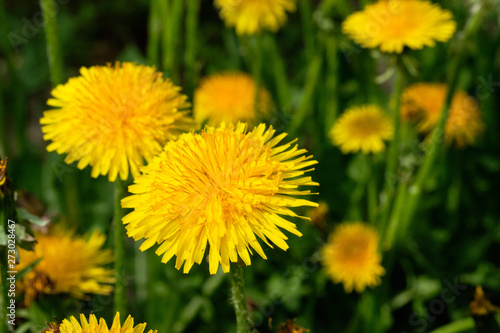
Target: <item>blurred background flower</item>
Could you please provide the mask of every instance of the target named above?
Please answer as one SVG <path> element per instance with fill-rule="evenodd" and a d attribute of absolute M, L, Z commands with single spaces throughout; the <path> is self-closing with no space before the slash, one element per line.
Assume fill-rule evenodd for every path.
<path fill-rule="evenodd" d="M 24 293 L 24 302 L 27 307 L 35 298 L 46 294 L 54 294 L 65 293 L 77 298 L 84 298 L 88 294 L 109 295 L 113 290 L 112 282 L 114 284 L 113 270 L 105 267 L 114 260 L 111 250 L 102 248 L 106 237 L 97 231 L 87 236 L 79 236 L 72 231 L 57 227 L 53 227 L 48 233 L 35 233 L 37 241 L 33 251 L 19 249 L 20 262 L 16 267 L 17 271 L 27 270 L 27 272 L 18 283 L 19 289 L 15 292 Z"/>
<path fill-rule="evenodd" d="M 418 121 L 417 128 L 420 133 L 430 133 L 432 129 L 436 126 L 442 111 L 446 97 L 447 87 L 445 84 L 433 83 L 417 83 L 410 86 L 404 91 L 402 99 L 401 115 L 404 121 L 411 119 Z M 445 127 L 445 141 L 449 144 L 453 143 L 460 147 L 467 145 L 472 145 L 483 131 L 484 125 L 479 107 L 476 101 L 464 91 L 457 91 L 453 97 L 448 117 Z"/>
<path fill-rule="evenodd" d="M 330 236 L 328 243 L 322 248 L 322 262 L 326 270 L 328 276 L 336 283 L 342 283 L 346 292 L 350 293 L 354 289 L 358 293 L 363 291 L 367 287 L 375 287 L 381 283 L 381 276 L 385 274 L 385 270 L 381 265 L 382 256 L 378 251 L 378 232 L 371 226 L 361 222 L 344 222 L 336 227 L 334 231 Z"/>
<path fill-rule="evenodd" d="M 200 123 L 208 120 L 208 123 L 213 126 L 217 126 L 223 122 L 236 122 L 240 121 L 249 123 L 249 125 L 255 125 L 257 121 L 269 117 L 273 105 L 270 94 L 264 87 L 260 87 L 257 95 L 256 84 L 251 76 L 242 72 L 229 72 L 211 75 L 202 80 L 194 95 L 194 106 L 193 108 L 195 120 Z"/>
<path fill-rule="evenodd" d="M 361 151 L 366 154 L 371 153 L 377 153 L 382 151 L 386 148 L 384 141 L 392 139 L 394 129 L 390 119 L 378 106 L 372 105 L 365 105 L 358 107 L 353 107 L 345 111 L 337 120 L 330 132 L 330 136 L 334 144 L 339 147 L 344 154 L 349 153 L 353 153 Z"/>
<path fill-rule="evenodd" d="M 286 12 L 291 12 L 296 10 L 296 0 L 215 0 L 215 6 L 220 9 L 220 16 L 225 22 L 227 26 L 235 27 L 237 34 L 242 35 L 246 34 L 251 35 L 265 30 L 276 31 L 286 23 Z"/>
<path fill-rule="evenodd" d="M 377 2 L 366 6 L 363 11 L 352 13 L 342 24 L 342 31 L 359 44 L 366 48 L 375 48 L 379 47 L 382 52 L 401 53 L 405 46 L 414 49 L 421 49 L 425 46 L 433 47 L 436 41 L 445 42 L 452 36 L 456 28 L 456 24 L 450 11 L 441 9 L 438 5 L 428 1 L 416 0 L 394 1 L 381 0 Z"/>

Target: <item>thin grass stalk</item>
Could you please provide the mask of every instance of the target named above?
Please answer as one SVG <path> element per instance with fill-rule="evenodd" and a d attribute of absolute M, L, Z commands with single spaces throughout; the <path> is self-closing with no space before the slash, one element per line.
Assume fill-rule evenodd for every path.
<path fill-rule="evenodd" d="M 326 96 L 325 125 L 324 124 L 325 132 L 325 136 L 327 137 L 339 113 L 339 99 L 338 95 L 339 79 L 339 68 L 338 45 L 338 38 L 334 35 L 329 35 L 325 37 L 326 61 L 327 73 L 325 86 L 326 90 Z"/>
<path fill-rule="evenodd" d="M 314 54 L 315 47 L 314 32 L 312 20 L 313 14 L 312 16 L 311 4 L 311 0 L 299 0 L 299 8 L 301 16 L 302 25 L 302 29 L 304 40 L 305 51 L 308 59 L 312 59 Z"/>
<path fill-rule="evenodd" d="M 290 123 L 288 129 L 289 134 L 290 133 L 291 137 L 295 137 L 297 132 L 304 122 L 306 118 L 310 112 L 313 108 L 314 104 L 313 96 L 318 83 L 321 71 L 323 61 L 323 57 L 322 52 L 318 52 L 310 64 L 308 70 L 306 80 L 304 87 L 302 91 L 302 98 L 300 103 Z"/>
<path fill-rule="evenodd" d="M 154 65 L 159 66 L 160 52 L 160 45 L 162 26 L 160 12 L 161 7 L 158 0 L 150 0 L 150 7 L 148 27 L 147 57 L 148 65 Z"/>
<path fill-rule="evenodd" d="M 180 27 L 182 19 L 183 6 L 184 0 L 164 0 L 159 2 L 162 3 L 161 9 L 163 26 L 162 31 L 163 36 L 162 41 L 162 60 L 163 70 L 175 83 L 179 83 L 178 72 L 176 69 L 177 55 L 177 45 Z"/>
<path fill-rule="evenodd" d="M 370 223 L 375 224 L 377 220 L 378 212 L 378 206 L 377 199 L 378 193 L 377 188 L 376 165 L 374 156 L 368 156 L 368 162 L 370 165 L 370 174 L 367 185 L 368 209 L 368 218 Z"/>
<path fill-rule="evenodd" d="M 192 97 L 195 88 L 197 77 L 196 63 L 197 47 L 197 38 L 198 20 L 200 5 L 200 0 L 187 0 L 186 5 L 187 14 L 186 15 L 186 53 L 185 60 L 187 75 L 186 83 L 188 96 Z"/>
<path fill-rule="evenodd" d="M 423 185 L 428 178 L 444 140 L 445 127 L 450 108 L 456 89 L 462 68 L 462 64 L 465 58 L 466 52 L 464 51 L 466 42 L 469 37 L 479 29 L 484 8 L 476 12 L 468 21 L 464 32 L 461 36 L 458 47 L 458 56 L 454 58 L 449 72 L 450 76 L 448 82 L 448 89 L 445 101 L 441 111 L 441 115 L 436 126 L 431 134 L 430 141 L 430 145 L 428 146 L 424 161 L 418 172 L 413 183 L 409 188 L 405 209 L 402 213 L 401 218 L 401 236 L 404 236 L 417 210 L 423 190 Z"/>
<path fill-rule="evenodd" d="M 47 46 L 47 53 L 49 62 L 50 76 L 53 88 L 65 81 L 64 67 L 61 48 L 59 40 L 59 31 L 56 12 L 57 5 L 54 0 L 40 0 L 43 17 Z M 60 194 L 59 200 L 66 203 L 69 220 L 78 225 L 80 221 L 79 201 L 79 197 L 76 176 L 74 173 L 66 173 L 63 182 L 64 192 Z M 64 163 L 61 156 L 58 163 Z"/>
<path fill-rule="evenodd" d="M 231 282 L 232 300 L 236 316 L 236 322 L 237 326 L 236 331 L 238 333 L 249 333 L 250 331 L 249 313 L 247 303 L 246 301 L 245 286 L 243 274 L 243 268 L 238 264 L 231 264 L 229 275 Z"/>
<path fill-rule="evenodd" d="M 377 222 L 377 228 L 380 230 L 387 228 L 388 220 L 390 216 L 395 189 L 398 179 L 397 169 L 399 156 L 399 147 L 401 135 L 400 112 L 401 100 L 405 79 L 403 69 L 398 66 L 398 64 L 395 64 L 396 67 L 395 72 L 394 85 L 391 100 L 393 107 L 392 113 L 393 121 L 394 133 L 392 141 L 390 144 L 387 157 L 386 168 L 384 175 L 384 184 L 380 204 L 380 210 L 381 214 L 380 218 Z"/>
<path fill-rule="evenodd" d="M 263 37 L 265 46 L 271 59 L 278 98 L 278 101 L 281 109 L 285 112 L 289 109 L 290 103 L 290 95 L 284 60 L 281 55 L 275 39 L 274 35 L 265 34 Z"/>
<path fill-rule="evenodd" d="M 114 249 L 115 261 L 114 266 L 115 276 L 114 299 L 114 312 L 126 313 L 126 305 L 125 266 L 125 229 L 121 219 L 124 217 L 124 211 L 121 205 L 121 201 L 125 194 L 124 183 L 118 178 L 115 182 L 114 199 L 114 218 L 113 222 L 114 228 Z"/>

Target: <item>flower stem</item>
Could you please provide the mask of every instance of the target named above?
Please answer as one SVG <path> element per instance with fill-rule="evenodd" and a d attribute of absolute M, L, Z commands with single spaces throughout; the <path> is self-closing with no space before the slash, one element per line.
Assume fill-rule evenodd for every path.
<path fill-rule="evenodd" d="M 299 7 L 300 9 L 304 40 L 304 44 L 307 56 L 308 59 L 312 59 L 314 54 L 314 34 L 312 20 L 313 16 L 311 12 L 311 0 L 299 0 Z"/>
<path fill-rule="evenodd" d="M 318 52 L 310 63 L 307 73 L 306 81 L 304 87 L 302 91 L 302 98 L 296 111 L 290 123 L 288 128 L 288 132 L 291 137 L 295 137 L 298 130 L 303 124 L 311 110 L 314 106 L 314 102 L 313 98 L 316 87 L 320 77 L 323 59 L 322 52 Z"/>
<path fill-rule="evenodd" d="M 289 108 L 290 104 L 290 94 L 288 85 L 288 81 L 286 73 L 285 65 L 282 57 L 276 44 L 275 36 L 268 34 L 263 35 L 263 40 L 266 46 L 267 51 L 271 58 L 276 87 L 278 98 L 279 105 L 281 109 L 285 114 Z"/>
<path fill-rule="evenodd" d="M 157 0 L 150 0 L 150 7 L 148 27 L 147 57 L 148 63 L 150 65 L 154 65 L 158 66 L 159 64 L 160 41 L 161 33 L 161 18 L 160 13 L 159 4 Z"/>
<path fill-rule="evenodd" d="M 367 184 L 368 208 L 368 214 L 370 223 L 375 225 L 377 218 L 377 213 L 378 215 L 377 208 L 377 180 L 376 175 L 375 160 L 374 156 L 368 156 L 368 162 L 370 165 L 370 177 Z"/>
<path fill-rule="evenodd" d="M 64 82 L 65 78 L 63 61 L 61 48 L 59 40 L 59 30 L 57 20 L 56 10 L 58 6 L 54 0 L 41 0 L 41 7 L 43 15 L 44 24 L 47 46 L 47 52 L 49 63 L 51 81 L 53 88 Z M 66 204 L 69 220 L 78 225 L 80 221 L 78 186 L 77 185 L 76 175 L 72 173 L 65 174 L 63 183 L 64 191 L 59 199 L 61 202 L 65 202 Z M 62 158 L 60 163 L 63 163 Z"/>
<path fill-rule="evenodd" d="M 124 262 L 125 254 L 124 238 L 125 234 L 124 226 L 122 220 L 124 212 L 121 206 L 121 200 L 125 195 L 124 185 L 120 179 L 115 180 L 114 207 L 114 243 L 115 265 L 115 279 L 114 302 L 115 312 L 126 313 L 125 272 Z"/>
<path fill-rule="evenodd" d="M 58 5 L 56 4 L 54 0 L 41 0 L 41 9 L 42 9 L 47 45 L 47 52 L 49 63 L 51 80 L 53 87 L 63 83 L 65 79 L 62 55 L 59 39 L 59 32 L 57 20 L 57 15 L 55 15 L 55 11 Z"/>
<path fill-rule="evenodd" d="M 249 327 L 249 313 L 246 300 L 245 289 L 245 285 L 243 275 L 243 268 L 238 264 L 231 264 L 231 266 L 229 274 L 231 282 L 232 299 L 234 306 L 236 317 L 236 322 L 237 326 L 236 333 L 246 333 L 250 332 Z"/>
<path fill-rule="evenodd" d="M 424 183 L 428 178 L 444 139 L 446 121 L 448 117 L 449 111 L 458 82 L 461 71 L 461 67 L 466 53 L 464 49 L 467 38 L 477 30 L 481 22 L 483 10 L 480 9 L 470 17 L 466 25 L 465 30 L 458 43 L 457 57 L 454 58 L 449 72 L 448 89 L 445 102 L 442 108 L 439 120 L 431 134 L 430 141 L 423 164 L 420 168 L 413 183 L 408 190 L 408 196 L 405 201 L 406 207 L 399 218 L 402 224 L 401 231 L 403 237 L 405 234 L 418 207 Z"/>
<path fill-rule="evenodd" d="M 386 170 L 384 176 L 384 185 L 381 198 L 380 209 L 381 215 L 378 226 L 379 230 L 385 228 L 390 214 L 390 209 L 398 177 L 397 170 L 399 154 L 398 153 L 398 149 L 400 142 L 401 133 L 400 124 L 400 114 L 401 98 L 405 79 L 403 69 L 401 69 L 396 62 L 396 67 L 393 92 L 391 98 L 394 108 L 392 111 L 394 134 L 388 153 Z"/>
<path fill-rule="evenodd" d="M 196 63 L 197 41 L 197 31 L 198 17 L 200 5 L 200 0 L 187 0 L 186 4 L 187 8 L 186 23 L 186 54 L 185 59 L 187 74 L 187 91 L 190 97 L 191 95 L 192 97 L 195 86 L 196 78 L 196 69 L 195 67 Z"/>
<path fill-rule="evenodd" d="M 327 102 L 326 100 L 325 117 L 325 136 L 328 137 L 330 131 L 337 117 L 339 110 L 339 103 L 338 105 L 339 97 L 338 91 L 339 83 L 339 58 L 337 50 L 338 50 L 338 37 L 334 35 L 329 35 L 324 38 L 325 42 L 326 56 L 327 76 L 325 86 Z"/>

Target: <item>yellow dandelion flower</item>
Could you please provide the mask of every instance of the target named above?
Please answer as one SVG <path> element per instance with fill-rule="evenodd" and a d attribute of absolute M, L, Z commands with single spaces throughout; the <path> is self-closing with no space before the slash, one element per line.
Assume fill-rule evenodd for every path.
<path fill-rule="evenodd" d="M 135 178 L 139 173 L 139 167 L 159 153 L 168 140 L 174 139 L 182 132 L 193 128 L 193 123 L 182 110 L 187 108 L 186 97 L 179 93 L 180 88 L 175 86 L 169 79 L 165 79 L 154 68 L 130 63 L 117 63 L 113 66 L 97 66 L 80 69 L 81 76 L 71 79 L 65 84 L 57 86 L 52 92 L 53 97 L 46 103 L 54 109 L 45 112 L 41 122 L 45 140 L 52 141 L 47 147 L 47 151 L 56 151 L 60 154 L 68 154 L 65 160 L 68 164 L 79 160 L 77 167 L 81 169 L 90 164 L 92 168 L 92 177 L 108 174 L 109 180 L 114 181 L 119 173 L 121 180 L 126 180 L 130 171 Z"/>
<path fill-rule="evenodd" d="M 401 116 L 403 120 L 417 119 L 418 123 L 417 128 L 420 133 L 430 133 L 439 120 L 446 96 L 448 87 L 444 84 L 422 83 L 417 83 L 407 88 L 404 92 L 402 98 Z M 475 100 L 463 91 L 457 91 L 453 97 L 445 128 L 445 140 L 449 145 L 453 142 L 460 147 L 473 144 L 484 128 L 484 124 L 481 118 L 481 113 Z"/>
<path fill-rule="evenodd" d="M 378 2 L 366 6 L 364 10 L 351 15 L 342 23 L 342 31 L 359 44 L 366 48 L 375 48 L 380 47 L 380 51 L 391 53 L 401 53 L 406 46 L 412 49 L 421 49 L 425 46 L 433 47 L 436 41 L 444 42 L 451 38 L 456 28 L 456 24 L 451 13 L 428 1 L 416 0 L 379 0 Z"/>
<path fill-rule="evenodd" d="M 127 226 L 127 234 L 137 240 L 146 238 L 141 247 L 142 252 L 157 243 L 161 244 L 156 252 L 165 264 L 176 254 L 176 269 L 184 265 L 184 273 L 188 273 L 194 263 L 201 264 L 208 243 L 210 247 L 208 257 L 210 274 L 216 274 L 220 262 L 225 273 L 230 270 L 230 262 L 237 262 L 239 257 L 248 266 L 253 248 L 263 259 L 267 259 L 256 235 L 269 246 L 273 243 L 283 250 L 288 249 L 287 238 L 280 228 L 301 237 L 296 225 L 280 216 L 300 217 L 288 207 L 317 206 L 314 202 L 296 198 L 289 195 L 308 195 L 311 191 L 297 190 L 299 185 L 319 185 L 303 175 L 316 163 L 311 156 L 303 156 L 307 151 L 292 143 L 277 145 L 287 133 L 273 137 L 276 131 L 261 124 L 248 133 L 244 123 L 225 125 L 216 128 L 207 126 L 200 134 L 189 133 L 183 135 L 176 141 L 169 142 L 162 153 L 142 170 L 143 174 L 134 180 L 135 184 L 128 188 L 133 195 L 122 200 L 122 207 L 135 209 L 122 220 Z"/>
<path fill-rule="evenodd" d="M 361 150 L 364 154 L 371 153 L 377 153 L 383 151 L 385 148 L 384 140 L 388 140 L 392 139 L 394 130 L 391 120 L 378 106 L 370 105 L 355 107 L 349 109 L 341 115 L 330 131 L 330 136 L 334 145 L 338 145 L 343 153 L 358 152 Z"/>
<path fill-rule="evenodd" d="M 88 237 L 76 236 L 73 232 L 56 228 L 45 234 L 39 233 L 35 234 L 37 241 L 33 251 L 19 250 L 20 262 L 16 267 L 18 272 L 40 260 L 19 282 L 19 292 L 24 291 L 26 306 L 39 295 L 46 294 L 68 293 L 74 297 L 82 298 L 87 294 L 97 294 L 106 295 L 111 293 L 113 289 L 112 283 L 114 283 L 113 270 L 103 267 L 114 260 L 110 250 L 101 249 L 107 237 L 96 231 Z"/>
<path fill-rule="evenodd" d="M 216 7 L 220 9 L 220 16 L 225 22 L 227 26 L 235 27 L 237 34 L 242 35 L 246 34 L 251 35 L 266 30 L 275 32 L 286 23 L 286 12 L 293 12 L 296 8 L 296 0 L 215 0 Z"/>
<path fill-rule="evenodd" d="M 194 114 L 196 121 L 201 123 L 209 118 L 209 125 L 216 126 L 224 122 L 243 122 L 254 123 L 260 118 L 269 115 L 272 108 L 271 94 L 264 88 L 260 88 L 257 102 L 256 100 L 256 87 L 254 81 L 251 76 L 245 73 L 223 73 L 213 75 L 206 78 L 202 81 L 194 96 Z"/>
<path fill-rule="evenodd" d="M 380 265 L 381 261 L 381 255 L 377 252 L 378 242 L 378 235 L 376 230 L 372 227 L 361 222 L 343 223 L 338 226 L 330 236 L 328 244 L 323 247 L 322 252 L 322 261 L 328 275 L 332 278 L 335 283 L 343 283 L 345 291 L 349 293 L 354 289 L 358 292 L 362 292 L 367 287 L 375 287 L 381 283 L 380 276 L 385 274 L 384 268 Z"/>
<path fill-rule="evenodd" d="M 88 321 L 83 313 L 80 316 L 80 323 L 74 316 L 70 317 L 70 320 L 64 319 L 60 325 L 59 328 L 60 333 L 107 333 L 111 332 L 128 333 L 143 333 L 146 327 L 146 323 L 139 324 L 134 327 L 134 319 L 129 315 L 123 325 L 120 324 L 120 317 L 119 313 L 116 313 L 111 327 L 109 329 L 103 317 L 98 322 L 94 314 L 90 315 Z M 157 333 L 157 330 L 149 330 L 148 333 Z"/>

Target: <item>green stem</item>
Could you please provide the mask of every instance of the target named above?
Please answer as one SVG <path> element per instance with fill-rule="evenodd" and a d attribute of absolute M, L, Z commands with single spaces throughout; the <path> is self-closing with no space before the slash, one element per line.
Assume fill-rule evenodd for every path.
<path fill-rule="evenodd" d="M 480 25 L 482 16 L 482 10 L 479 10 L 476 14 L 469 18 L 464 32 L 461 36 L 458 42 L 458 48 L 457 52 L 458 56 L 454 58 L 449 72 L 448 89 L 444 104 L 442 108 L 439 120 L 431 134 L 430 143 L 427 149 L 425 159 L 416 176 L 415 180 L 408 189 L 398 195 L 404 196 L 401 200 L 405 202 L 405 209 L 400 211 L 398 215 L 397 211 L 393 213 L 394 218 L 398 220 L 399 234 L 403 239 L 417 210 L 422 193 L 424 184 L 429 176 L 444 140 L 445 126 L 449 111 L 458 82 L 461 71 L 461 67 L 466 53 L 464 49 L 466 41 L 471 34 L 476 31 Z"/>
<path fill-rule="evenodd" d="M 320 75 L 323 61 L 322 52 L 318 52 L 313 59 L 309 66 L 305 84 L 303 89 L 301 101 L 289 125 L 288 131 L 291 137 L 295 137 L 298 130 L 303 124 L 305 120 L 308 115 L 309 111 L 313 109 L 314 103 L 313 97 Z"/>
<path fill-rule="evenodd" d="M 148 27 L 147 57 L 148 63 L 150 65 L 154 65 L 158 66 L 159 64 L 160 41 L 161 35 L 161 25 L 162 27 L 160 12 L 160 8 L 159 1 L 155 0 L 150 0 L 150 7 Z"/>
<path fill-rule="evenodd" d="M 187 8 L 186 23 L 186 54 L 185 59 L 187 74 L 187 91 L 189 96 L 193 97 L 193 92 L 195 88 L 197 70 L 196 72 L 196 63 L 197 41 L 197 29 L 199 12 L 200 4 L 200 0 L 187 0 L 186 4 Z"/>
<path fill-rule="evenodd" d="M 391 249 L 394 243 L 398 231 L 402 229 L 400 225 L 402 224 L 401 221 L 400 216 L 405 206 L 405 200 L 408 187 L 408 182 L 399 182 L 398 187 L 397 196 L 389 219 L 386 225 L 378 226 L 383 229 L 382 232 L 382 248 L 385 250 Z"/>
<path fill-rule="evenodd" d="M 235 309 L 237 329 L 236 330 L 237 333 L 246 333 L 250 332 L 249 313 L 246 300 L 245 289 L 245 285 L 243 275 L 243 268 L 238 264 L 231 264 L 229 275 L 231 281 L 232 301 Z"/>
<path fill-rule="evenodd" d="M 285 65 L 279 49 L 276 43 L 274 35 L 266 34 L 263 37 L 266 48 L 271 59 L 277 92 L 279 105 L 281 110 L 287 111 L 290 105 L 290 94 L 288 85 L 288 81 L 286 73 Z"/>
<path fill-rule="evenodd" d="M 394 82 L 394 86 L 391 98 L 391 103 L 394 107 L 392 111 L 394 133 L 387 157 L 387 164 L 384 176 L 384 184 L 380 204 L 380 208 L 381 216 L 378 225 L 379 230 L 386 227 L 387 220 L 390 215 L 390 209 L 394 194 L 395 187 L 398 180 L 398 175 L 397 170 L 399 154 L 398 153 L 401 135 L 400 113 L 401 99 L 405 79 L 403 69 L 396 63 L 396 68 Z"/>
<path fill-rule="evenodd" d="M 47 45 L 47 51 L 51 80 L 53 88 L 65 81 L 64 67 L 61 48 L 59 40 L 59 32 L 56 13 L 58 6 L 54 0 L 41 0 L 41 6 L 43 15 L 45 32 Z M 69 219 L 72 223 L 79 224 L 80 218 L 77 180 L 76 179 L 76 174 L 69 173 L 64 176 L 64 192 L 60 199 L 63 203 L 65 200 Z M 60 163 L 64 163 L 61 157 Z"/>
<path fill-rule="evenodd" d="M 249 42 L 251 49 L 251 53 L 252 57 L 251 61 L 252 67 L 252 75 L 254 80 L 255 88 L 255 97 L 254 95 L 256 109 L 259 105 L 260 89 L 262 85 L 262 64 L 263 58 L 262 54 L 261 35 L 255 35 L 250 37 Z"/>
<path fill-rule="evenodd" d="M 121 219 L 124 217 L 124 211 L 121 205 L 121 200 L 123 199 L 125 192 L 124 185 L 120 179 L 115 180 L 114 207 L 114 236 L 115 274 L 114 306 L 115 313 L 119 312 L 125 315 L 126 311 L 126 299 L 125 276 L 125 248 L 124 244 L 125 236 L 125 229 Z"/>
<path fill-rule="evenodd" d="M 463 319 L 461 319 L 440 327 L 430 332 L 431 333 L 451 333 L 468 332 L 471 330 L 475 327 L 475 323 L 473 318 L 469 317 Z"/>
<path fill-rule="evenodd" d="M 311 0 L 299 0 L 299 6 L 301 15 L 302 25 L 304 40 L 305 49 L 308 59 L 312 59 L 314 52 L 314 34 L 312 21 L 311 4 Z"/>
<path fill-rule="evenodd" d="M 164 72 L 171 77 L 174 82 L 178 83 L 178 71 L 176 71 L 176 62 L 177 60 L 176 55 L 180 24 L 182 19 L 183 4 L 183 0 L 160 0 L 161 8 L 163 28 L 162 49 L 163 53 L 162 62 Z"/>
<path fill-rule="evenodd" d="M 368 156 L 368 162 L 370 165 L 370 177 L 367 184 L 368 208 L 368 214 L 370 223 L 375 224 L 377 220 L 377 181 L 375 163 L 376 165 L 374 156 Z"/>
<path fill-rule="evenodd" d="M 337 37 L 333 35 L 328 35 L 325 40 L 327 75 L 325 86 L 326 92 L 325 126 L 325 135 L 328 137 L 330 131 L 337 117 L 339 110 L 339 106 L 338 102 L 339 98 L 338 94 L 339 80 L 339 59 L 337 49 L 338 51 L 338 41 Z"/>
<path fill-rule="evenodd" d="M 43 16 L 45 32 L 47 43 L 47 52 L 49 63 L 51 80 L 53 87 L 63 83 L 65 79 L 62 54 L 59 39 L 59 32 L 56 11 L 57 6 L 58 6 L 54 0 L 41 0 L 41 5 Z"/>

